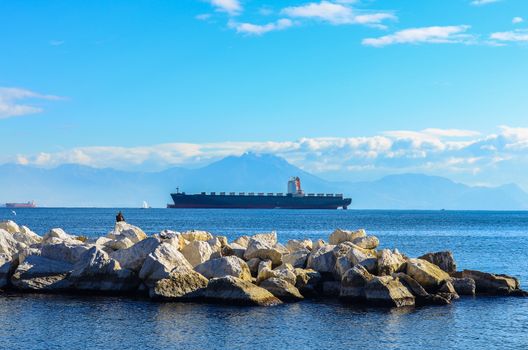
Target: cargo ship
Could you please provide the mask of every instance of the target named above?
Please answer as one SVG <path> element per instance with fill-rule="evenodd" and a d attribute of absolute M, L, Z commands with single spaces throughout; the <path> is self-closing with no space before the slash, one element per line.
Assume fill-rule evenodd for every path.
<path fill-rule="evenodd" d="M 22 203 L 6 203 L 5 206 L 7 208 L 36 208 L 36 205 L 34 201 L 28 201 L 30 202 Z"/>
<path fill-rule="evenodd" d="M 169 208 L 219 208 L 242 209 L 339 209 L 337 208 L 347 209 L 352 201 L 350 198 L 343 198 L 343 194 L 337 194 L 313 193 L 305 194 L 301 187 L 301 183 L 299 177 L 292 177 L 288 182 L 287 189 L 287 193 L 283 193 L 225 192 L 215 192 L 195 194 L 187 194 L 178 190 L 171 194 L 174 203 L 166 205 Z"/>

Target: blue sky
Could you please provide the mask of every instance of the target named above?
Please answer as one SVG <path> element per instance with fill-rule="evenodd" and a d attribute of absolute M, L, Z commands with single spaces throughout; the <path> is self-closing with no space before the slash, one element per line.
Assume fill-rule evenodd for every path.
<path fill-rule="evenodd" d="M 73 162 L 87 165 L 150 170 L 176 165 L 191 166 L 248 150 L 276 153 L 311 171 L 336 179 L 367 178 L 387 173 L 414 171 L 447 175 L 464 182 L 494 184 L 515 181 L 528 188 L 527 180 L 511 174 L 511 169 L 528 168 L 525 154 L 528 149 L 528 2 L 524 0 L 448 0 L 406 1 L 401 0 L 255 1 L 248 0 L 104 1 L 0 1 L 0 161 L 47 166 Z"/>

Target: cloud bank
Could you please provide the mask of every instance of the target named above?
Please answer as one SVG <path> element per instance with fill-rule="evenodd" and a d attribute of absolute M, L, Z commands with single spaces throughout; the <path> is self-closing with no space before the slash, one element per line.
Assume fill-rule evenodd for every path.
<path fill-rule="evenodd" d="M 528 169 L 528 128 L 519 128 L 500 126 L 497 133 L 484 135 L 476 131 L 453 129 L 427 129 L 419 131 L 400 130 L 384 132 L 378 135 L 369 136 L 304 138 L 295 141 L 229 142 L 196 144 L 188 143 L 174 143 L 126 148 L 105 146 L 81 147 L 54 153 L 43 152 L 38 154 L 14 156 L 4 161 L 15 161 L 21 164 L 49 167 L 67 163 L 73 163 L 102 168 L 106 167 L 152 171 L 174 166 L 194 166 L 203 165 L 230 155 L 240 155 L 246 152 L 275 154 L 308 171 L 316 173 L 340 173 L 344 179 L 347 174 L 366 172 L 384 174 L 403 172 L 422 172 L 442 175 L 463 174 L 470 176 L 479 175 L 479 181 L 486 181 L 486 174 L 493 172 L 500 172 L 507 176 L 510 165 L 521 174 L 521 169 Z"/>
<path fill-rule="evenodd" d="M 58 100 L 62 98 L 55 96 L 42 94 L 25 89 L 9 87 L 0 87 L 0 119 L 3 119 L 33 114 L 42 112 L 43 108 L 21 102 L 31 100 Z"/>

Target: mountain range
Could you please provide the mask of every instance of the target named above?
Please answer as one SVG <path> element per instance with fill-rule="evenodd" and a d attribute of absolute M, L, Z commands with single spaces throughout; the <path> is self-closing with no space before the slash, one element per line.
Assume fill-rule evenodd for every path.
<path fill-rule="evenodd" d="M 98 169 L 80 165 L 69 164 L 49 169 L 13 164 L 0 165 L 0 203 L 35 200 L 39 206 L 70 207 L 139 207 L 144 200 L 154 207 L 164 207 L 170 200 L 169 194 L 179 188 L 186 193 L 220 191 L 286 192 L 286 182 L 292 176 L 300 176 L 305 192 L 338 192 L 354 199 L 351 209 L 431 209 L 528 210 L 528 195 L 519 186 L 512 184 L 496 187 L 476 187 L 454 182 L 446 178 L 419 174 L 406 174 L 390 175 L 374 181 L 354 182 L 331 182 L 302 170 L 289 163 L 284 159 L 273 155 L 248 153 L 241 156 L 230 156 L 198 169 L 172 168 L 159 172 L 136 172 L 122 171 L 108 168 Z"/>

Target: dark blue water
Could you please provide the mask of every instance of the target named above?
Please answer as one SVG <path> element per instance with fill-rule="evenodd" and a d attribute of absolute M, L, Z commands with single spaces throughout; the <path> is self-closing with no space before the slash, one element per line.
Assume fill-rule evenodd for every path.
<path fill-rule="evenodd" d="M 348 348 L 391 349 L 454 348 L 462 349 L 528 348 L 528 300 L 515 298 L 464 298 L 448 307 L 432 307 L 400 310 L 368 309 L 343 305 L 338 302 L 306 302 L 269 308 L 246 308 L 226 306 L 152 302 L 145 300 L 103 297 L 77 297 L 30 295 L 2 295 L 0 299 L 0 349 L 70 349 L 93 348 L 121 349 L 138 348 L 163 349 L 198 349 L 251 348 L 255 349 Z M 130 209 L 122 211 L 128 221 L 141 227 L 148 233 L 154 233 L 166 228 L 175 230 L 202 229 L 233 238 L 239 235 L 277 230 L 280 241 L 304 237 L 326 239 L 334 228 L 363 228 L 379 237 L 383 247 L 396 247 L 409 256 L 417 256 L 429 251 L 449 249 L 453 252 L 460 268 L 471 268 L 514 275 L 527 287 L 528 275 L 528 212 L 376 211 L 293 211 L 263 210 L 199 210 Z M 28 226 L 41 235 L 53 227 L 61 227 L 73 234 L 92 236 L 105 234 L 112 228 L 116 209 L 18 209 L 16 218 L 8 209 L 0 209 L 0 220 L 9 218 Z"/>

